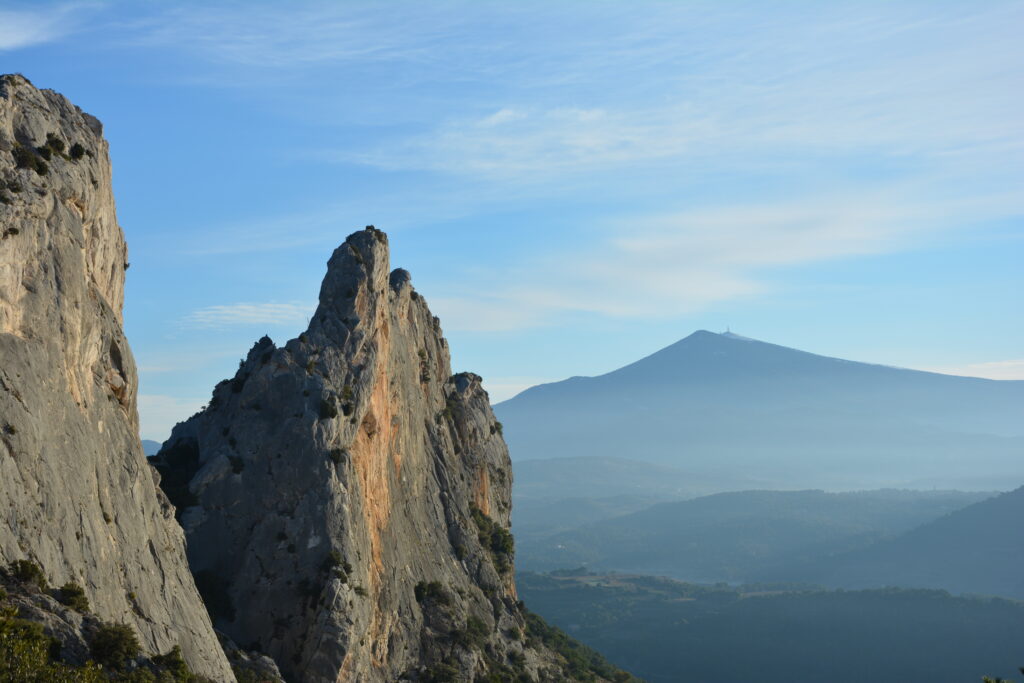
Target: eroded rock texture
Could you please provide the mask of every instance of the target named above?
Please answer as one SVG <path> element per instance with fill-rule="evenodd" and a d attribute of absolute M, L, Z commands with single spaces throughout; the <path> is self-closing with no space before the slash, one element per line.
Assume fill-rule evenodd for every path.
<path fill-rule="evenodd" d="M 449 351 L 438 324 L 402 269 L 390 272 L 387 237 L 372 227 L 351 236 L 331 256 L 316 312 L 306 332 L 279 349 L 266 337 L 255 344 L 233 378 L 217 385 L 208 408 L 176 428 L 158 457 L 166 491 L 179 508 L 193 571 L 220 628 L 243 646 L 269 653 L 291 681 L 492 680 L 486 675 L 505 675 L 494 680 L 571 680 L 560 657 L 536 643 L 526 645 L 524 615 L 516 601 L 509 528 L 511 472 L 507 449 L 478 376 L 450 373 Z"/>
<path fill-rule="evenodd" d="M 234 680 L 191 576 L 185 556 L 183 534 L 141 451 L 136 404 L 137 376 L 133 357 L 122 330 L 122 309 L 127 253 L 122 232 L 116 220 L 107 149 L 100 123 L 55 92 L 37 89 L 19 76 L 0 76 L 0 517 L 0 564 L 28 557 L 40 565 L 54 586 L 70 580 L 82 585 L 97 617 L 131 625 L 149 653 L 164 653 L 179 644 L 195 672 L 220 680 Z"/>

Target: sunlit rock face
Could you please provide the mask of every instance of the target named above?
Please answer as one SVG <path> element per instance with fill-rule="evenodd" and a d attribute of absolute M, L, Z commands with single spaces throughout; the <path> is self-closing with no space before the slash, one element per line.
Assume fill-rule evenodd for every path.
<path fill-rule="evenodd" d="M 505 669 L 528 674 L 535 680 L 568 680 L 559 657 L 542 648 L 523 644 L 524 616 L 515 598 L 509 528 L 511 476 L 508 452 L 478 376 L 451 373 L 448 348 L 438 322 L 403 270 L 390 271 L 387 236 L 370 227 L 350 236 L 331 256 L 317 309 L 306 332 L 279 348 L 266 338 L 256 342 L 234 377 L 217 385 L 208 408 L 177 427 L 158 457 L 168 493 L 177 505 L 188 537 L 189 560 L 219 626 L 237 642 L 272 655 L 290 681 L 363 681 L 430 680 L 442 674 L 464 680 Z"/>
<path fill-rule="evenodd" d="M 73 581 L 83 586 L 94 613 L 102 619 L 130 624 L 149 653 L 164 653 L 179 644 L 192 670 L 219 681 L 234 680 L 188 569 L 182 532 L 144 457 L 139 439 L 136 400 L 138 378 L 132 353 L 121 328 L 127 249 L 115 213 L 108 148 L 98 121 L 55 92 L 37 89 L 19 75 L 0 78 L 0 505 L 0 563 L 29 558 L 40 565 L 52 585 Z"/>

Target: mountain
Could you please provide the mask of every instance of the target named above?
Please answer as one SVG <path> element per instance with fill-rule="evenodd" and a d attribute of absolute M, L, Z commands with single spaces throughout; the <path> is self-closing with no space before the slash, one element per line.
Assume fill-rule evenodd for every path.
<path fill-rule="evenodd" d="M 804 567 L 788 566 L 783 573 L 798 579 L 837 587 L 866 588 L 898 585 L 925 588 L 937 588 L 959 593 L 994 595 L 1024 600 L 1024 532 L 1020 523 L 1024 518 L 1024 486 L 953 512 L 896 537 L 856 551 L 824 559 Z"/>
<path fill-rule="evenodd" d="M 150 456 L 154 455 L 159 452 L 162 445 L 160 442 L 149 440 L 143 439 L 141 442 L 145 455 Z"/>
<path fill-rule="evenodd" d="M 513 453 L 520 459 L 585 457 L 622 458 L 681 467 L 699 481 L 716 482 L 703 493 L 750 487 L 794 489 L 949 488 L 985 490 L 1010 488 L 1024 479 L 1024 381 L 998 381 L 942 375 L 825 357 L 734 335 L 700 331 L 644 359 L 599 377 L 579 377 L 534 387 L 494 407 Z"/>
<path fill-rule="evenodd" d="M 1024 604 L 1010 600 L 956 598 L 942 591 L 896 589 L 853 591 L 788 591 L 769 586 L 730 587 L 687 584 L 660 578 L 624 575 L 539 575 L 527 573 L 519 575 L 520 593 L 542 616 L 652 683 L 705 683 L 823 681 L 834 683 L 903 683 L 910 681 L 953 683 L 981 680 L 984 675 L 1016 680 L 1021 664 L 1020 632 L 1024 629 Z"/>
<path fill-rule="evenodd" d="M 546 570 L 587 565 L 599 569 L 662 575 L 690 581 L 758 581 L 767 578 L 778 582 L 811 581 L 804 571 L 775 571 L 782 567 L 792 567 L 867 546 L 881 539 L 891 537 L 986 498 L 988 494 L 948 492 L 881 490 L 849 493 L 829 493 L 821 491 L 750 491 L 718 494 L 686 501 L 658 504 L 638 512 L 604 520 L 545 537 L 527 536 L 520 539 L 520 565 L 530 569 Z"/>
<path fill-rule="evenodd" d="M 403 269 L 390 270 L 388 239 L 370 226 L 349 236 L 330 258 L 317 309 L 306 331 L 279 348 L 266 336 L 253 346 L 234 377 L 217 384 L 207 408 L 178 426 L 155 459 L 165 491 L 176 506 L 188 540 L 188 558 L 218 627 L 233 639 L 272 656 L 288 680 L 307 681 L 604 680 L 606 675 L 629 681 L 628 675 L 601 664 L 599 658 L 557 651 L 568 643 L 526 612 L 517 600 L 509 524 L 511 509 L 511 467 L 507 448 L 478 375 L 451 373 L 448 346 L 439 324 Z"/>
<path fill-rule="evenodd" d="M 84 638 L 100 627 L 95 620 L 123 625 L 135 633 L 145 654 L 166 654 L 178 645 L 191 670 L 219 681 L 233 678 L 187 564 L 183 535 L 146 459 L 138 436 L 137 369 L 121 323 L 128 250 L 116 217 L 107 144 L 99 121 L 53 91 L 35 89 L 23 76 L 0 76 L 0 493 L 4 520 L 0 527 L 0 562 L 5 583 L 35 585 L 18 610 L 38 615 L 64 654 L 85 657 Z M 38 589 L 47 585 L 71 587 L 61 593 L 76 593 L 76 605 L 89 605 L 88 620 Z M 4 648 L 19 630 L 10 624 L 3 605 Z M 13 658 L 0 655 L 0 663 L 9 664 Z"/>

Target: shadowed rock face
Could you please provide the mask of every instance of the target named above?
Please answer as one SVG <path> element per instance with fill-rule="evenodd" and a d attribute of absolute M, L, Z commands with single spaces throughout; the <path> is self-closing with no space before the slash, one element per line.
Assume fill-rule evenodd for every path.
<path fill-rule="evenodd" d="M 103 619 L 131 624 L 149 653 L 164 653 L 179 644 L 191 668 L 217 680 L 234 680 L 191 576 L 184 552 L 183 534 L 144 457 L 138 435 L 136 366 L 121 326 L 127 250 L 115 213 L 107 146 L 100 123 L 55 92 L 38 90 L 19 76 L 0 76 L 0 503 L 0 563 L 29 557 L 42 567 L 52 585 L 72 581 L 82 585 L 95 613 Z"/>
<path fill-rule="evenodd" d="M 189 560 L 219 626 L 237 642 L 270 653 L 290 681 L 360 681 L 429 680 L 427 672 L 448 671 L 462 681 L 511 663 L 537 680 L 569 680 L 553 652 L 523 645 L 524 617 L 516 602 L 509 535 L 511 473 L 508 452 L 478 376 L 466 373 L 451 376 L 448 347 L 438 324 L 402 269 L 390 273 L 387 237 L 372 227 L 351 236 L 331 256 L 316 312 L 307 331 L 278 349 L 267 337 L 256 343 L 233 378 L 217 385 L 208 408 L 177 427 L 158 457 L 166 490 L 176 505 L 188 538 Z"/>

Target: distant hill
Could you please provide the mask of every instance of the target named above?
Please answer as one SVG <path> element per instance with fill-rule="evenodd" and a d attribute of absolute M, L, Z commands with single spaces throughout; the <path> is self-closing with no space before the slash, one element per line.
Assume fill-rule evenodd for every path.
<path fill-rule="evenodd" d="M 806 567 L 788 567 L 777 575 L 792 580 L 800 580 L 847 588 L 868 588 L 894 585 L 945 589 L 952 592 L 996 595 L 1024 600 L 1024 487 L 963 508 L 890 540 L 882 541 L 864 549 L 825 559 Z"/>
<path fill-rule="evenodd" d="M 778 581 L 814 581 L 816 577 L 799 566 L 869 546 L 882 539 L 892 537 L 984 499 L 990 494 L 979 493 L 885 490 L 848 493 L 813 491 L 751 491 L 717 494 L 687 501 L 657 504 L 643 510 L 543 536 L 533 530 L 518 537 L 517 563 L 525 569 L 546 570 L 584 565 L 597 569 L 663 575 L 691 581 L 759 581 L 767 576 Z M 796 567 L 794 575 L 776 570 L 781 567 Z M 548 523 L 555 528 L 561 521 L 555 515 Z M 557 512 L 558 506 L 548 504 L 548 512 Z"/>
<path fill-rule="evenodd" d="M 1019 680 L 1018 667 L 1024 664 L 1020 635 L 1024 630 L 1024 604 L 1007 600 L 958 598 L 941 591 L 896 589 L 861 591 L 786 591 L 766 586 L 754 587 L 702 586 L 643 576 L 613 575 L 546 576 L 522 572 L 516 577 L 520 596 L 541 616 L 650 683 L 708 683 L 822 681 L 834 683 L 980 682 L 983 674 Z"/>
<path fill-rule="evenodd" d="M 531 388 L 495 407 L 515 460 L 590 457 L 638 460 L 685 469 L 705 493 L 749 487 L 794 489 L 947 488 L 979 490 L 1004 489 L 1024 479 L 1024 381 L 999 381 L 943 375 L 830 358 L 733 335 L 700 331 L 631 365 L 597 377 L 579 377 Z"/>
<path fill-rule="evenodd" d="M 142 441 L 143 451 L 147 457 L 156 455 L 162 447 L 161 443 L 156 441 L 144 439 Z"/>

